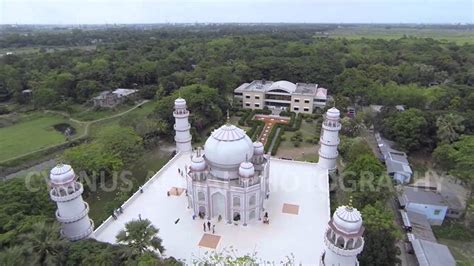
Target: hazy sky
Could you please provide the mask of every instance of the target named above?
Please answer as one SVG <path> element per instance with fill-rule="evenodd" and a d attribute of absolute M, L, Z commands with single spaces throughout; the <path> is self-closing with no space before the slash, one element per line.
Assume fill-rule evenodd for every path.
<path fill-rule="evenodd" d="M 92 24 L 115 23 L 152 23 L 175 22 L 279 22 L 352 23 L 474 23 L 474 0 L 0 0 L 0 24 Z"/>

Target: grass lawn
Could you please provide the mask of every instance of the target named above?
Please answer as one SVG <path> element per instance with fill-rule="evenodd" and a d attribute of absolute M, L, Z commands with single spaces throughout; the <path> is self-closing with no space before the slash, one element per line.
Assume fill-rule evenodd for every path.
<path fill-rule="evenodd" d="M 63 117 L 58 115 L 48 114 L 36 113 L 21 118 L 19 122 L 13 125 L 1 128 L 0 129 L 0 161 L 2 161 L 30 152 L 53 145 L 64 143 L 66 140 L 63 134 L 52 127 L 56 124 L 63 123 L 67 123 L 71 125 L 76 129 L 76 133 L 73 137 L 81 135 L 84 129 L 81 125 L 74 123 Z"/>
<path fill-rule="evenodd" d="M 98 110 L 93 109 L 95 108 L 90 107 L 79 112 L 71 114 L 71 118 L 77 119 L 81 121 L 90 121 L 99 119 L 114 115 L 125 111 L 133 107 L 133 105 L 123 104 L 121 104 L 117 106 L 112 108 L 102 108 Z"/>
<path fill-rule="evenodd" d="M 299 130 L 302 134 L 303 138 L 303 142 L 301 142 L 299 147 L 295 147 L 291 139 L 297 132 L 285 131 L 284 135 L 286 140 L 281 142 L 276 155 L 278 157 L 292 158 L 293 159 L 302 161 L 317 162 L 318 158 L 318 148 L 316 144 L 309 143 L 305 141 L 308 138 L 312 138 L 316 136 L 318 128 L 317 123 L 320 123 L 315 119 L 309 123 L 303 119 L 301 126 Z"/>
<path fill-rule="evenodd" d="M 133 117 L 137 115 L 141 117 L 145 117 L 149 114 L 153 112 L 156 106 L 156 101 L 152 101 L 144 104 L 141 107 L 137 108 L 130 112 L 122 116 L 104 120 L 99 122 L 93 123 L 90 127 L 89 135 L 93 137 L 97 135 L 97 134 L 103 127 L 119 125 L 118 124 L 121 119 L 127 119 L 127 117 Z M 113 114 L 125 111 L 131 108 L 132 107 L 128 106 L 125 109 L 118 112 L 113 113 Z"/>

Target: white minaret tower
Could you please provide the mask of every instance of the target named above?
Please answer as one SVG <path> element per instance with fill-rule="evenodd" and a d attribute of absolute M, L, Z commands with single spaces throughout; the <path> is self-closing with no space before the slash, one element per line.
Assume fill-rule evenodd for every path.
<path fill-rule="evenodd" d="M 190 125 L 188 121 L 189 113 L 186 106 L 186 102 L 183 98 L 179 98 L 175 100 L 173 116 L 175 117 L 175 123 L 174 128 L 176 132 L 175 138 L 176 144 L 176 152 L 187 152 L 192 150 L 191 141 L 192 137 L 190 133 Z"/>
<path fill-rule="evenodd" d="M 353 208 L 351 203 L 347 206 L 341 206 L 337 208 L 331 220 L 329 221 L 327 229 L 324 236 L 325 250 L 321 257 L 320 265 L 329 266 L 349 266 L 360 265 L 356 256 L 362 252 L 364 245 L 364 239 L 362 236 L 365 228 L 362 225 L 362 218 L 360 213 L 357 209 Z"/>
<path fill-rule="evenodd" d="M 92 234 L 94 227 L 93 221 L 88 217 L 89 209 L 89 205 L 83 201 L 82 195 L 83 191 L 83 185 L 77 181 L 77 178 L 71 166 L 64 164 L 59 164 L 50 171 L 50 187 L 51 185 L 50 195 L 51 199 L 56 202 L 58 208 L 56 212 L 56 218 L 62 227 L 61 234 L 72 241 L 80 240 L 88 237 Z"/>
<path fill-rule="evenodd" d="M 341 128 L 340 119 L 340 114 L 339 110 L 334 107 L 326 112 L 325 118 L 323 123 L 322 128 L 320 139 L 319 160 L 318 165 L 322 168 L 327 169 L 330 171 L 336 171 L 336 162 L 338 155 L 337 147 L 340 141 L 338 134 Z"/>

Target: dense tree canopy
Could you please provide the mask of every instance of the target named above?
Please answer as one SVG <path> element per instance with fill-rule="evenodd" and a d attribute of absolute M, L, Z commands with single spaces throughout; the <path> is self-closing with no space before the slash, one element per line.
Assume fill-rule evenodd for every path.
<path fill-rule="evenodd" d="M 385 135 L 389 138 L 394 140 L 401 148 L 407 151 L 412 151 L 421 147 L 422 144 L 426 142 L 425 138 L 427 138 L 426 129 L 428 124 L 424 116 L 422 111 L 418 109 L 410 109 L 405 111 L 397 113 L 391 116 L 384 121 L 382 130 Z"/>
<path fill-rule="evenodd" d="M 223 119 L 223 115 L 228 108 L 230 107 L 225 99 L 219 93 L 217 89 L 211 88 L 205 85 L 189 85 L 181 88 L 169 96 L 163 98 L 158 102 L 157 107 L 154 112 L 154 116 L 166 122 L 168 126 L 167 133 L 172 132 L 172 126 L 174 123 L 174 118 L 172 114 L 174 109 L 174 102 L 178 97 L 182 97 L 186 99 L 188 110 L 192 111 L 190 119 L 192 126 L 199 130 L 201 130 L 208 127 L 214 123 Z"/>
<path fill-rule="evenodd" d="M 439 146 L 434 150 L 433 157 L 435 162 L 438 166 L 452 174 L 468 182 L 474 181 L 474 136 L 470 135 L 467 135 L 460 138 L 460 140 L 453 143 L 452 144 L 446 143 Z"/>
<path fill-rule="evenodd" d="M 365 231 L 364 237 L 365 243 L 364 249 L 358 258 L 361 265 L 388 265 L 386 266 L 396 265 L 400 262 L 398 258 L 399 250 L 395 242 L 402 236 L 394 221 L 393 213 L 388 210 L 380 203 L 376 203 L 375 205 L 367 205 L 361 210 L 364 221 Z"/>

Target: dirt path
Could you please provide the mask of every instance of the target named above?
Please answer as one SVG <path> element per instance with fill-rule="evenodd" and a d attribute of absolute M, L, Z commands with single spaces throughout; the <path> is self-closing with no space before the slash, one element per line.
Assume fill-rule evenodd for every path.
<path fill-rule="evenodd" d="M 149 101 L 150 100 L 144 100 L 133 107 L 127 110 L 117 114 L 110 116 L 90 121 L 81 121 L 70 117 L 70 115 L 64 112 L 48 110 L 44 112 L 49 113 L 58 114 L 67 117 L 71 121 L 76 123 L 85 125 L 84 133 L 83 134 L 72 139 L 66 142 L 69 142 L 83 138 L 87 137 L 89 134 L 89 129 L 92 124 L 119 117 L 124 115 L 136 109 Z M 8 159 L 0 162 L 1 164 L 21 158 L 38 152 L 45 151 L 49 149 L 63 145 L 65 142 L 53 145 L 36 150 L 17 156 Z"/>

